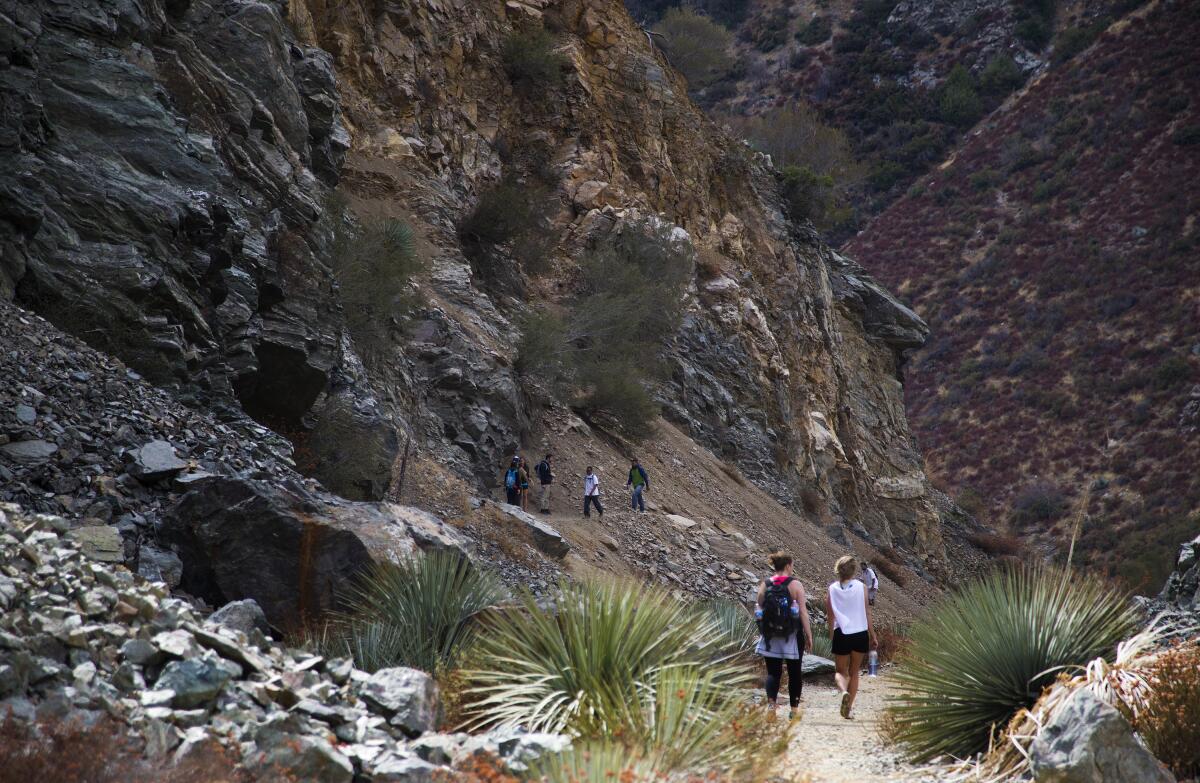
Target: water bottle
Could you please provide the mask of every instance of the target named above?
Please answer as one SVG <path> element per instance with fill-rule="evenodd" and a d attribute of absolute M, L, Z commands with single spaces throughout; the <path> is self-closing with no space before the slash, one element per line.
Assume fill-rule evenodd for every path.
<path fill-rule="evenodd" d="M 790 607 L 790 613 L 793 618 L 799 618 L 800 612 L 798 602 L 792 600 Z"/>
<path fill-rule="evenodd" d="M 876 677 L 878 673 L 879 663 L 877 650 L 870 650 L 868 664 L 868 674 L 872 677 Z"/>
<path fill-rule="evenodd" d="M 763 617 L 763 611 L 760 606 L 756 606 L 754 611 L 754 615 L 756 620 L 761 621 Z"/>

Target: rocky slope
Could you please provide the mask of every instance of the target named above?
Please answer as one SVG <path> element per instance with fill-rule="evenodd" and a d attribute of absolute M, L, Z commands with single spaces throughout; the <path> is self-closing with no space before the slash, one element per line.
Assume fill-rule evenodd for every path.
<path fill-rule="evenodd" d="M 908 298 L 938 328 L 909 370 L 908 407 L 934 475 L 990 521 L 1041 542 L 1064 543 L 1073 529 L 1072 507 L 1088 490 L 1090 501 L 1079 549 L 1087 561 L 1142 589 L 1158 589 L 1177 545 L 1195 532 L 1200 504 L 1200 441 L 1196 440 L 1200 369 L 1200 320 L 1194 284 L 1200 274 L 1196 229 L 1200 97 L 1193 43 L 1200 20 L 1190 3 L 1161 2 L 1148 5 L 1108 29 L 1091 48 L 1044 75 L 982 122 L 960 148 L 846 246 L 848 250 Z"/>
<path fill-rule="evenodd" d="M 244 414 L 289 438 L 300 469 L 343 497 L 378 501 L 392 484 L 401 443 L 475 494 L 494 483 L 496 467 L 516 449 L 548 433 L 545 416 L 557 406 L 512 368 L 518 321 L 530 303 L 569 296 L 580 253 L 616 228 L 656 216 L 707 258 L 689 287 L 683 328 L 670 341 L 659 400 L 670 423 L 789 508 L 793 524 L 818 524 L 856 544 L 893 547 L 931 576 L 946 565 L 942 517 L 953 512 L 928 485 L 904 418 L 899 374 L 904 354 L 923 342 L 927 326 L 853 264 L 783 217 L 764 163 L 711 125 L 686 98 L 685 87 L 616 2 L 602 0 L 451 5 L 194 0 L 188 2 L 80 0 L 66 4 L 3 4 L 3 155 L 17 164 L 0 172 L 0 290 L 68 332 L 117 357 L 182 403 L 279 448 L 277 440 L 244 420 Z M 331 206 L 336 196 L 359 215 L 400 218 L 416 231 L 427 268 L 412 281 L 418 305 L 390 331 L 390 347 L 368 369 L 346 327 L 334 273 L 338 214 Z M 547 272 L 494 285 L 465 256 L 457 227 L 500 177 L 528 183 L 535 171 L 547 179 L 553 242 Z M 514 30 L 551 30 L 564 79 L 542 90 L 521 89 L 505 69 L 501 51 Z M 57 511 L 87 518 L 95 501 L 90 487 L 81 499 L 64 489 Z M 224 445 L 181 443 L 175 457 L 213 462 Z M 590 442 L 612 458 L 628 455 L 628 445 L 599 430 Z M 18 419 L 9 440 L 48 440 Z M 19 479 L 24 487 L 55 479 L 52 468 Z M 281 505 L 302 509 L 308 488 Z M 474 521 L 485 535 L 497 535 L 485 515 Z M 78 379 L 79 391 L 99 396 L 100 388 Z M 501 246 L 500 264 L 520 269 Z M 95 437 L 110 438 L 107 419 Z M 196 542 L 176 536 L 176 550 Z"/>

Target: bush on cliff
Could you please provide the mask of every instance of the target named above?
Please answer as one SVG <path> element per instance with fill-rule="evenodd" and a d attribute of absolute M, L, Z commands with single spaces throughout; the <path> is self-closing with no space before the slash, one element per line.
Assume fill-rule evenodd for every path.
<path fill-rule="evenodd" d="M 990 738 L 1021 708 L 1031 707 L 1042 691 L 1063 671 L 1102 656 L 1111 660 L 1118 642 L 1135 632 L 1139 619 L 1125 596 L 1088 574 L 1042 568 L 1021 567 L 997 571 L 966 586 L 942 600 L 910 629 L 911 641 L 895 678 L 903 690 L 889 709 L 894 736 L 917 761 L 947 755 L 962 758 L 987 749 Z"/>
<path fill-rule="evenodd" d="M 564 83 L 564 71 L 568 64 L 567 59 L 555 50 L 555 38 L 547 31 L 541 28 L 527 31 L 515 31 L 506 38 L 501 48 L 501 57 L 505 70 L 513 84 L 519 90 L 527 93 L 559 87 Z"/>
<path fill-rule="evenodd" d="M 677 8 L 669 10 L 653 30 L 662 36 L 664 50 L 670 62 L 686 79 L 691 90 L 701 90 L 727 77 L 735 62 L 727 52 L 733 41 L 733 36 L 728 30 L 710 19 L 689 9 Z"/>
<path fill-rule="evenodd" d="M 405 222 L 388 218 L 373 218 L 354 223 L 345 212 L 334 207 L 335 232 L 331 261 L 348 330 L 364 360 L 370 363 L 379 360 L 388 350 L 397 319 L 414 305 L 416 298 L 410 287 L 411 280 L 424 266 L 416 250 L 413 231 Z"/>
<path fill-rule="evenodd" d="M 677 332 L 684 302 L 684 289 L 693 272 L 693 259 L 689 248 L 672 237 L 669 227 L 647 224 L 625 226 L 608 235 L 580 260 L 580 279 L 574 296 L 563 311 L 543 309 L 526 316 L 516 364 L 520 371 L 542 378 L 559 394 L 573 395 L 576 407 L 587 416 L 608 415 L 626 434 L 638 436 L 658 412 L 651 393 L 661 365 L 660 355 L 668 339 Z"/>

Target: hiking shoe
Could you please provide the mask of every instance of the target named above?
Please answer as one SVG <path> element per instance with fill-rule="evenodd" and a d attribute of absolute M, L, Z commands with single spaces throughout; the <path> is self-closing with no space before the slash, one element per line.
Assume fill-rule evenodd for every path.
<path fill-rule="evenodd" d="M 847 691 L 842 693 L 840 708 L 840 714 L 842 718 L 847 719 L 849 718 L 850 710 L 850 695 Z"/>
<path fill-rule="evenodd" d="M 789 722 L 793 722 L 799 720 L 801 717 L 802 713 L 801 709 L 797 708 L 789 709 Z"/>

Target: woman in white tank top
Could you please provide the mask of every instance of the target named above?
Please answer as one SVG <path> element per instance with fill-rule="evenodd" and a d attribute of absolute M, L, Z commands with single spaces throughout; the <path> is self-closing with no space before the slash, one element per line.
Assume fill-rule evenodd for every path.
<path fill-rule="evenodd" d="M 848 718 L 858 688 L 863 656 L 877 643 L 872 623 L 866 589 L 862 582 L 854 578 L 858 565 L 854 557 L 846 556 L 839 559 L 835 567 L 838 579 L 829 585 L 827 596 L 827 613 L 836 665 L 835 681 L 842 694 L 840 712 L 843 718 Z"/>

